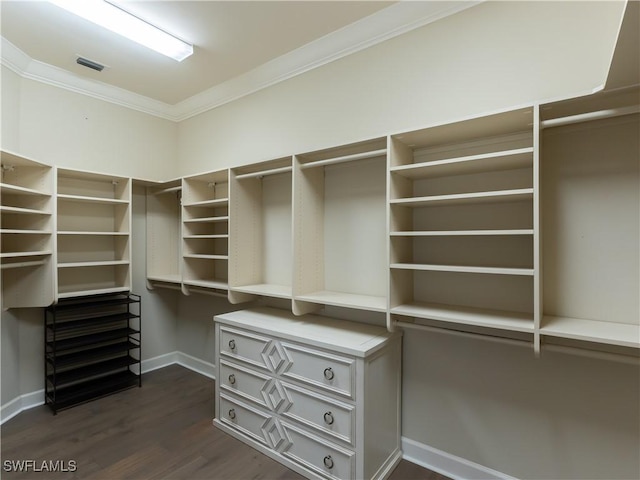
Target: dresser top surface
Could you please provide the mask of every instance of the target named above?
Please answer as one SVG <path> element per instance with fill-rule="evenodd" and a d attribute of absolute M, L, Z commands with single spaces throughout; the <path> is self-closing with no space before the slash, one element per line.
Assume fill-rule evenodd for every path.
<path fill-rule="evenodd" d="M 373 352 L 398 335 L 398 333 L 391 333 L 381 327 L 344 320 L 312 315 L 295 316 L 289 311 L 265 307 L 261 308 L 242 310 L 215 316 L 213 320 L 220 324 L 243 328 L 255 332 L 279 337 L 284 339 L 303 342 L 307 344 L 357 356 L 363 357 Z"/>

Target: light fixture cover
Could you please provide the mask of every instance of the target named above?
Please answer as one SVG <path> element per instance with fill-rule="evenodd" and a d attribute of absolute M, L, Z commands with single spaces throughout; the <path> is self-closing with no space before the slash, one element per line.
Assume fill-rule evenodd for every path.
<path fill-rule="evenodd" d="M 103 0 L 48 0 L 52 3 L 66 10 L 112 31 L 162 54 L 170 57 L 178 61 L 181 61 L 193 54 L 193 46 L 167 33 L 129 13 L 117 6 Z"/>

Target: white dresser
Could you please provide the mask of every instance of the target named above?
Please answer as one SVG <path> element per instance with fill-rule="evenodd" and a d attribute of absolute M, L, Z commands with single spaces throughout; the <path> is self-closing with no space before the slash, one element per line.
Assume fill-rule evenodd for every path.
<path fill-rule="evenodd" d="M 215 316 L 216 352 L 215 425 L 237 438 L 309 478 L 362 479 L 381 479 L 387 477 L 401 459 L 400 426 L 401 338 L 383 328 L 313 315 L 297 317 L 283 309 L 259 308 Z"/>

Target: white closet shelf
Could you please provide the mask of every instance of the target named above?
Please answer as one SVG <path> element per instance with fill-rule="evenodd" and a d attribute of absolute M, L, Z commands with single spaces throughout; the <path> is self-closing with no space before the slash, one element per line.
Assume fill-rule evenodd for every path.
<path fill-rule="evenodd" d="M 531 167 L 533 163 L 533 147 L 524 148 L 453 158 L 400 166 L 391 168 L 390 172 L 412 179 L 433 178 L 437 177 L 515 169 Z"/>
<path fill-rule="evenodd" d="M 533 188 L 525 188 L 523 189 L 518 189 L 494 191 L 488 191 L 469 193 L 418 197 L 395 199 L 390 201 L 391 206 L 419 207 L 438 206 L 464 204 L 475 203 L 500 203 L 524 201 L 533 199 Z"/>
<path fill-rule="evenodd" d="M 324 290 L 296 296 L 295 300 L 305 301 L 315 303 L 350 308 L 355 308 L 372 311 L 383 312 L 387 312 L 387 299 L 383 296 L 377 296 L 331 291 Z"/>
<path fill-rule="evenodd" d="M 105 231 L 58 231 L 57 234 L 59 236 L 127 236 L 130 234 L 127 232 Z"/>
<path fill-rule="evenodd" d="M 243 293 L 255 294 L 265 296 L 288 299 L 292 299 L 292 287 L 290 286 L 273 284 L 256 284 L 252 285 L 236 286 L 229 289 Z"/>
<path fill-rule="evenodd" d="M 540 332 L 543 335 L 578 340 L 608 344 L 626 347 L 640 348 L 640 325 L 619 323 L 564 317 L 544 315 Z"/>
<path fill-rule="evenodd" d="M 534 328 L 533 317 L 531 313 L 516 312 L 461 306 L 421 302 L 412 302 L 391 308 L 390 312 L 394 314 L 440 321 L 515 331 L 524 332 L 533 332 Z"/>
<path fill-rule="evenodd" d="M 95 267 L 108 266 L 129 265 L 130 262 L 127 260 L 112 260 L 110 261 L 92 261 L 76 262 L 72 262 L 58 263 L 57 268 L 74 268 Z"/>
<path fill-rule="evenodd" d="M 0 254 L 0 258 L 6 259 L 7 258 L 16 258 L 23 257 L 38 256 L 51 255 L 53 251 L 49 250 L 39 250 L 37 251 L 13 252 L 6 252 Z"/>
<path fill-rule="evenodd" d="M 191 280 L 183 279 L 182 283 L 186 285 L 200 287 L 205 288 L 209 288 L 223 290 L 228 290 L 228 284 L 226 281 L 218 280 Z"/>
<path fill-rule="evenodd" d="M 353 161 L 377 158 L 382 156 L 386 156 L 387 152 L 387 148 L 373 151 L 368 151 L 321 160 L 313 161 L 306 163 L 302 163 L 300 167 L 302 169 L 320 167 Z"/>
<path fill-rule="evenodd" d="M 6 183 L 0 183 L 0 191 L 4 194 L 25 195 L 34 196 L 51 197 L 52 195 L 48 193 L 43 192 L 39 190 L 34 189 Z"/>
<path fill-rule="evenodd" d="M 200 218 L 188 219 L 183 220 L 183 223 L 206 223 L 225 222 L 229 220 L 229 216 L 221 216 L 217 217 L 204 217 Z"/>
<path fill-rule="evenodd" d="M 197 235 L 187 235 L 183 236 L 183 239 L 187 240 L 196 239 L 226 239 L 228 238 L 228 234 L 205 234 L 199 235 L 195 234 Z"/>
<path fill-rule="evenodd" d="M 53 233 L 50 231 L 40 230 L 36 230 L 14 229 L 0 229 L 0 233 L 3 234 L 17 234 L 24 235 L 22 234 L 44 235 L 49 235 Z"/>
<path fill-rule="evenodd" d="M 218 199 L 205 200 L 196 202 L 185 203 L 183 206 L 186 207 L 222 207 L 227 206 L 229 202 L 228 198 L 222 198 Z"/>
<path fill-rule="evenodd" d="M 454 272 L 459 273 L 469 273 L 488 274 L 507 275 L 534 276 L 534 269 L 530 268 L 493 267 L 466 266 L 452 265 L 424 264 L 406 263 L 394 263 L 389 266 L 393 269 L 407 270 L 426 271 Z"/>
<path fill-rule="evenodd" d="M 58 296 L 59 299 L 68 298 L 79 296 L 96 295 L 102 294 L 122 292 L 129 291 L 129 288 L 125 286 L 115 286 L 85 290 L 71 289 L 71 288 L 60 286 Z"/>
<path fill-rule="evenodd" d="M 183 257 L 186 258 L 200 259 L 211 260 L 228 260 L 228 255 L 218 255 L 198 254 L 184 254 Z"/>
<path fill-rule="evenodd" d="M 178 283 L 178 284 L 182 282 L 182 277 L 178 274 L 147 274 L 147 280 L 152 281 L 162 282 L 169 283 Z"/>
<path fill-rule="evenodd" d="M 34 209 L 18 207 L 4 206 L 0 206 L 0 212 L 7 213 L 17 214 L 34 215 L 51 215 L 50 212 Z"/>
<path fill-rule="evenodd" d="M 129 200 L 116 199 L 112 198 L 97 197 L 63 194 L 58 194 L 57 196 L 58 200 L 73 202 L 88 203 L 93 203 L 113 205 L 129 205 Z"/>
<path fill-rule="evenodd" d="M 397 237 L 414 237 L 447 236 L 500 236 L 533 235 L 534 231 L 533 229 L 514 229 L 512 230 L 454 230 L 432 231 L 396 231 L 390 232 L 390 236 Z"/>

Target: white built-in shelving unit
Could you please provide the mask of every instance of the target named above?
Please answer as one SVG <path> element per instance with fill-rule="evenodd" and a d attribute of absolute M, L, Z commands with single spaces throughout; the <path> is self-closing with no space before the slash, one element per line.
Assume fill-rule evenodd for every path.
<path fill-rule="evenodd" d="M 182 179 L 171 181 L 147 187 L 146 202 L 147 254 L 147 287 L 151 289 L 162 288 L 181 289 L 182 281 L 181 267 L 182 263 L 182 240 L 181 203 Z"/>
<path fill-rule="evenodd" d="M 56 291 L 56 299 L 87 295 L 131 291 L 131 243 L 130 239 L 131 225 L 131 179 L 109 175 L 58 168 L 56 172 L 56 200 L 57 204 L 56 255 L 57 262 Z"/>
<path fill-rule="evenodd" d="M 608 348 L 637 355 L 640 347 L 640 134 L 640 89 L 636 86 L 540 106 L 542 134 L 541 175 L 542 268 L 541 333 L 543 344 L 577 342 L 589 347 Z"/>
<path fill-rule="evenodd" d="M 389 173 L 390 329 L 398 322 L 413 321 L 406 317 L 436 321 L 446 325 L 464 325 L 511 332 L 534 333 L 537 323 L 535 303 L 538 294 L 537 209 L 538 187 L 536 111 L 530 107 L 460 121 L 391 136 L 389 140 L 390 160 Z"/>
<path fill-rule="evenodd" d="M 227 296 L 228 287 L 229 241 L 229 169 L 224 169 L 207 173 L 185 177 L 182 181 L 182 288 L 184 293 L 199 292 Z"/>
<path fill-rule="evenodd" d="M 229 298 L 232 303 L 246 302 L 262 296 L 288 299 L 292 299 L 292 264 L 293 260 L 292 239 L 292 156 L 231 169 L 230 177 L 230 262 L 229 281 L 230 287 Z"/>
<path fill-rule="evenodd" d="M 379 312 L 387 312 L 387 281 L 386 198 L 387 144 L 386 137 L 294 156 L 294 254 L 293 311 L 297 314 L 308 313 L 327 305 Z"/>
<path fill-rule="evenodd" d="M 1 238 L 0 265 L 2 272 L 2 308 L 31 307 L 43 307 L 51 304 L 54 299 L 53 266 L 53 235 L 54 231 L 53 212 L 54 176 L 52 167 L 8 151 L 1 151 L 1 165 L 0 198 Z"/>

